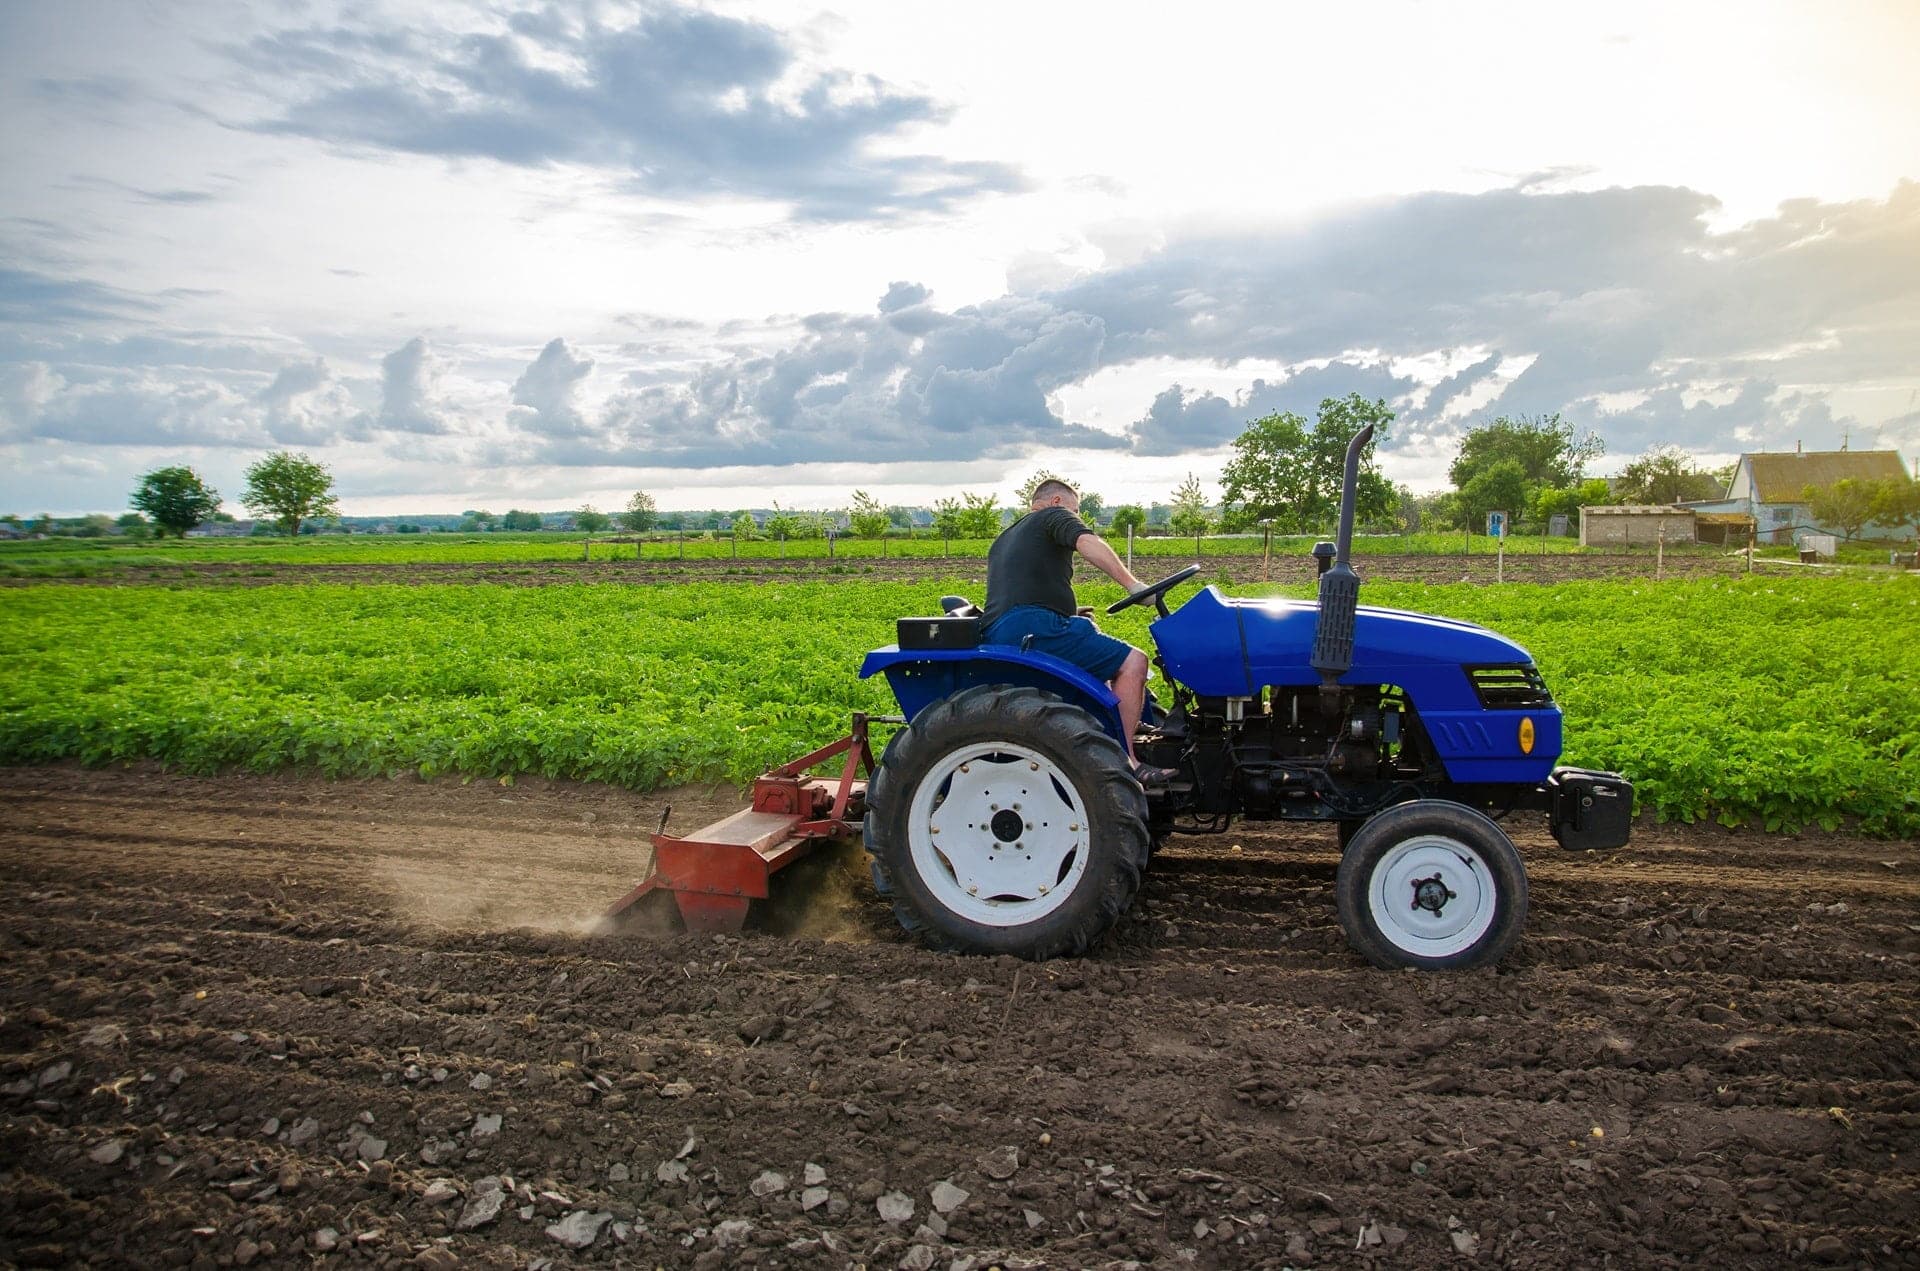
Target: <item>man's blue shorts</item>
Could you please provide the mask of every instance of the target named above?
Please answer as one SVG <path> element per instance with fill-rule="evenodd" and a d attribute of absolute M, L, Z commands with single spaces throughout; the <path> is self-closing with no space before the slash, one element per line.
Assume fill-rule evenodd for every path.
<path fill-rule="evenodd" d="M 984 632 L 984 643 L 1020 646 L 1027 636 L 1031 636 L 1030 649 L 1058 657 L 1084 669 L 1103 681 L 1112 681 L 1132 649 L 1126 642 L 1102 633 L 1084 616 L 1067 617 L 1043 606 L 1029 605 L 1013 608 L 992 623 Z"/>

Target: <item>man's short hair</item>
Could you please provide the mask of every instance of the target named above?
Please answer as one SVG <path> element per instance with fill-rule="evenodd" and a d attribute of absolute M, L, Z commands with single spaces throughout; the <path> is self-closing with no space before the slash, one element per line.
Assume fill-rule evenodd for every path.
<path fill-rule="evenodd" d="M 1040 483 L 1033 492 L 1030 501 L 1030 505 L 1037 505 L 1056 496 L 1078 498 L 1077 491 L 1067 482 L 1057 479 L 1049 479 Z"/>

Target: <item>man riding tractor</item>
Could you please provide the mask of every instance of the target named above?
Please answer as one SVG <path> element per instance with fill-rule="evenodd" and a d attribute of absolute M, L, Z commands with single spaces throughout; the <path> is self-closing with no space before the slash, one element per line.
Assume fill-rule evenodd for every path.
<path fill-rule="evenodd" d="M 1028 513 L 997 537 L 989 550 L 982 637 L 984 643 L 1013 645 L 1054 656 L 1078 666 L 1111 685 L 1118 698 L 1123 733 L 1136 777 L 1147 787 L 1162 786 L 1175 774 L 1140 763 L 1132 748 L 1145 700 L 1149 664 L 1146 653 L 1098 630 L 1090 618 L 1091 609 L 1077 606 L 1072 586 L 1073 556 L 1077 553 L 1132 594 L 1145 587 L 1105 541 L 1079 518 L 1079 494 L 1063 480 L 1047 479 L 1034 488 Z"/>

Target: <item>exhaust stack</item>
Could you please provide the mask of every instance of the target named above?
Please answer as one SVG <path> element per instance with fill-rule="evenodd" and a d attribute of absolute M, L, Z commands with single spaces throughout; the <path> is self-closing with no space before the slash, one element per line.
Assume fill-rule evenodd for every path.
<path fill-rule="evenodd" d="M 1339 525 L 1332 567 L 1325 569 L 1319 579 L 1319 605 L 1311 663 L 1322 678 L 1322 692 L 1329 705 L 1338 679 L 1351 668 L 1359 579 L 1349 563 L 1360 452 L 1373 436 L 1373 425 L 1367 425 L 1351 441 L 1346 451 Z"/>

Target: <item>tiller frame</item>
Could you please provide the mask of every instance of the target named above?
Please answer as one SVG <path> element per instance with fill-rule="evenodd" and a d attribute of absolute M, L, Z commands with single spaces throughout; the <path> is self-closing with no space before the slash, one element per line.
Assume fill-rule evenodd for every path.
<path fill-rule="evenodd" d="M 737 933 L 744 927 L 753 901 L 769 898 L 771 875 L 807 856 L 818 844 L 858 834 L 864 819 L 866 787 L 876 768 L 867 733 L 871 722 L 902 722 L 899 718 L 852 713 L 850 734 L 754 779 L 750 807 L 684 836 L 659 832 L 652 836 L 653 858 L 648 875 L 604 914 L 609 922 L 658 891 L 671 894 L 689 933 Z M 842 754 L 846 756 L 838 778 L 808 776 L 809 769 Z"/>

